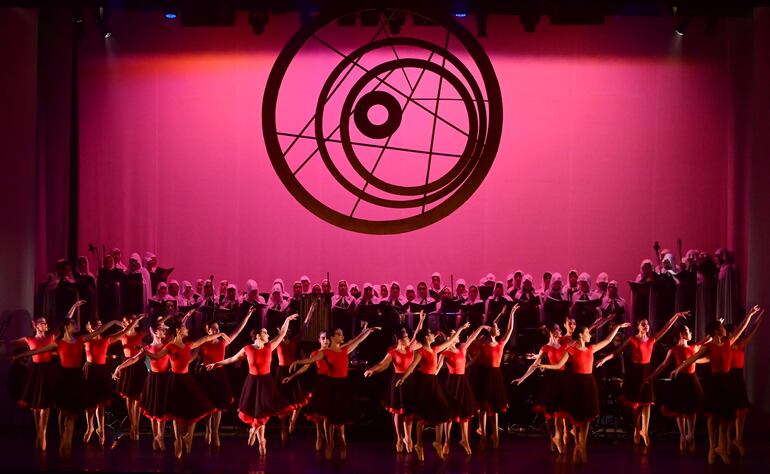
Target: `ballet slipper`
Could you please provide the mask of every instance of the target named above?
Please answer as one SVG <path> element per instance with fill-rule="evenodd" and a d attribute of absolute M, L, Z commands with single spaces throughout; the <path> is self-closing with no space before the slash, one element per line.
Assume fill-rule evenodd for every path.
<path fill-rule="evenodd" d="M 636 445 L 640 444 L 641 440 L 638 428 L 634 428 L 633 439 L 633 443 Z"/>
<path fill-rule="evenodd" d="M 718 448 L 714 450 L 717 456 L 721 459 L 724 464 L 730 464 L 730 460 L 729 455 L 725 450 L 721 448 Z"/>
<path fill-rule="evenodd" d="M 745 449 L 743 444 L 738 442 L 737 440 L 732 440 L 732 445 L 738 450 L 739 456 L 743 457 L 745 453 Z"/>
<path fill-rule="evenodd" d="M 708 464 L 715 464 L 717 456 L 715 450 L 713 449 L 709 449 L 708 456 Z"/>
<path fill-rule="evenodd" d="M 408 437 L 408 436 L 403 438 L 403 444 L 405 449 L 407 453 L 412 453 L 414 446 L 411 437 Z"/>
<path fill-rule="evenodd" d="M 326 460 L 331 461 L 333 458 L 333 447 L 331 443 L 327 443 L 327 445 L 325 449 L 325 456 Z"/>
<path fill-rule="evenodd" d="M 648 432 L 639 430 L 641 431 L 639 433 L 640 435 L 642 440 L 645 446 L 645 447 L 649 447 L 650 443 L 649 436 Z"/>
<path fill-rule="evenodd" d="M 262 439 L 260 442 L 260 444 L 259 451 L 260 455 L 265 456 L 267 452 L 266 447 L 266 439 Z"/>
<path fill-rule="evenodd" d="M 555 449 L 560 455 L 563 451 L 563 446 L 561 443 L 561 439 L 559 435 L 557 435 L 551 438 L 551 444 Z"/>
<path fill-rule="evenodd" d="M 432 444 L 437 454 L 440 459 L 445 459 L 445 457 L 443 453 L 443 449 L 442 445 L 439 442 L 435 441 Z"/>
<path fill-rule="evenodd" d="M 686 438 L 682 435 L 680 435 L 679 444 L 679 449 L 680 453 L 684 453 L 687 449 L 687 447 L 688 443 Z"/>
<path fill-rule="evenodd" d="M 106 441 L 106 437 L 105 428 L 95 430 L 98 437 L 99 443 L 102 446 L 104 446 Z"/>
<path fill-rule="evenodd" d="M 215 447 L 220 447 L 221 445 L 220 438 L 218 433 L 214 433 L 213 436 L 213 443 Z"/>
<path fill-rule="evenodd" d="M 187 454 L 191 453 L 193 433 L 189 433 L 189 434 L 182 437 L 185 449 Z"/>
<path fill-rule="evenodd" d="M 319 436 L 317 436 L 315 445 L 315 449 L 316 451 L 320 451 L 323 447 L 324 443 L 324 441 L 323 437 Z"/>
<path fill-rule="evenodd" d="M 157 438 L 153 438 L 152 445 L 153 452 L 154 451 L 159 451 L 158 444 Z"/>
<path fill-rule="evenodd" d="M 691 436 L 687 438 L 688 450 L 690 453 L 694 453 L 696 450 L 695 441 L 694 436 Z"/>
<path fill-rule="evenodd" d="M 181 440 L 177 439 L 176 439 L 174 443 L 174 452 L 175 456 L 177 459 L 181 459 L 183 451 L 183 448 Z"/>
<path fill-rule="evenodd" d="M 403 441 L 401 438 L 397 438 L 395 445 L 395 448 L 397 453 L 401 453 L 403 450 Z"/>
<path fill-rule="evenodd" d="M 339 449 L 340 453 L 340 458 L 341 460 L 345 460 L 347 456 L 347 447 L 346 442 L 343 438 L 340 443 Z"/>
<path fill-rule="evenodd" d="M 207 428 L 206 428 L 204 437 L 205 443 L 206 444 L 210 445 L 212 442 L 212 437 L 211 430 L 210 430 Z"/>
<path fill-rule="evenodd" d="M 444 458 L 447 458 L 450 452 L 450 446 L 449 442 L 445 442 L 443 446 L 442 453 Z"/>
<path fill-rule="evenodd" d="M 295 429 L 296 422 L 296 418 L 292 416 L 290 420 L 288 431 L 289 431 L 289 434 L 293 433 Z"/>
<path fill-rule="evenodd" d="M 89 426 L 87 428 L 83 438 L 83 442 L 88 444 L 90 440 L 95 431 L 93 427 Z"/>

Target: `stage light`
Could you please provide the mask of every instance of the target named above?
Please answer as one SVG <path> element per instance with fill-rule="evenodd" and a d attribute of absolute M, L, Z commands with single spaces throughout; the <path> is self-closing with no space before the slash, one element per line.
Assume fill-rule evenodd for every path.
<path fill-rule="evenodd" d="M 391 34 L 396 35 L 400 34 L 402 26 L 404 25 L 405 19 L 404 13 L 401 11 L 393 11 L 388 14 L 388 22 L 389 30 Z"/>
<path fill-rule="evenodd" d="M 690 17 L 682 17 L 679 21 L 676 28 L 675 27 L 675 32 L 679 37 L 684 36 L 691 20 Z"/>
<path fill-rule="evenodd" d="M 360 20 L 361 26 L 372 27 L 379 26 L 380 22 L 380 15 L 379 11 L 375 10 L 367 10 L 360 13 Z"/>
<path fill-rule="evenodd" d="M 164 17 L 167 19 L 171 20 L 176 19 L 178 15 L 177 14 L 175 11 L 167 11 L 164 13 Z"/>
<path fill-rule="evenodd" d="M 539 22 L 540 16 L 536 14 L 520 14 L 520 21 L 526 33 L 534 33 Z"/>
<path fill-rule="evenodd" d="M 477 37 L 487 37 L 487 24 L 488 14 L 479 12 L 476 15 Z"/>
<path fill-rule="evenodd" d="M 463 18 L 467 17 L 467 13 L 455 13 L 454 16 L 458 18 Z"/>
<path fill-rule="evenodd" d="M 260 12 L 250 12 L 249 17 L 249 23 L 251 27 L 252 31 L 255 35 L 260 35 L 264 33 L 269 17 L 267 12 L 262 11 Z"/>
<path fill-rule="evenodd" d="M 112 9 L 106 6 L 101 6 L 97 8 L 97 21 L 99 28 L 100 32 L 104 39 L 109 39 L 112 35 L 110 27 L 110 22 L 112 14 Z"/>

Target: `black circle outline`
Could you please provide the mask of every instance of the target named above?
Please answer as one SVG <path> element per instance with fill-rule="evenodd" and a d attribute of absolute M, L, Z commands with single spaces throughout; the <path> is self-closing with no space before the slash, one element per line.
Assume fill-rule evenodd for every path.
<path fill-rule="evenodd" d="M 399 128 L 402 118 L 402 114 L 400 105 L 397 99 L 387 92 L 376 90 L 366 94 L 359 99 L 353 112 L 355 125 L 366 136 L 373 139 L 380 139 L 385 138 L 393 134 Z M 375 124 L 369 119 L 368 114 L 372 107 L 379 105 L 385 108 L 387 112 L 387 118 L 382 124 Z"/>

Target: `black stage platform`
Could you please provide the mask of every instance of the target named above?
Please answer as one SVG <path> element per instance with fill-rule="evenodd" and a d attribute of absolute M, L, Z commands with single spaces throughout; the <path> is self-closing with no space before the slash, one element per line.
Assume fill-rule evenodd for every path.
<path fill-rule="evenodd" d="M 548 452 L 545 438 L 509 435 L 503 435 L 499 449 L 482 451 L 474 445 L 475 452 L 469 458 L 456 443 L 446 462 L 437 459 L 434 451 L 426 449 L 426 461 L 420 464 L 413 455 L 394 453 L 391 443 L 350 438 L 348 459 L 343 462 L 337 461 L 329 462 L 313 450 L 314 436 L 305 427 L 301 432 L 295 433 L 285 445 L 281 444 L 277 429 L 268 429 L 268 456 L 260 457 L 256 447 L 248 447 L 244 436 L 223 435 L 221 448 L 210 448 L 204 445 L 202 436 L 196 436 L 192 454 L 178 461 L 173 457 L 172 438 L 167 437 L 167 451 L 163 453 L 152 452 L 150 435 L 144 434 L 137 444 L 122 438 L 113 449 L 76 443 L 71 460 L 59 460 L 56 451 L 56 435 L 49 436 L 49 452 L 43 456 L 34 451 L 34 435 L 30 432 L 0 433 L 0 471 L 141 472 L 190 472 L 213 473 L 240 472 L 295 473 L 422 473 L 435 472 L 458 473 L 529 473 L 612 472 L 626 474 L 727 472 L 732 473 L 765 473 L 770 465 L 770 443 L 755 441 L 748 446 L 745 458 L 735 458 L 730 466 L 719 464 L 709 466 L 706 461 L 705 440 L 701 440 L 696 455 L 680 455 L 675 441 L 666 440 L 655 443 L 648 452 L 625 441 L 589 440 L 589 461 L 587 466 L 573 466 L 568 455 L 556 455 Z M 427 440 L 432 440 L 432 433 L 426 433 Z"/>

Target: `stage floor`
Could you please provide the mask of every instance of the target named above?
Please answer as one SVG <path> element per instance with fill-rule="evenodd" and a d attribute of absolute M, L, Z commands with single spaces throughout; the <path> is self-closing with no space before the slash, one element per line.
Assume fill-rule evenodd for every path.
<path fill-rule="evenodd" d="M 57 457 L 55 436 L 50 436 L 48 453 L 42 456 L 35 452 L 33 434 L 26 432 L 0 434 L 0 471 L 15 471 L 170 472 L 222 473 L 227 472 L 308 473 L 328 472 L 339 473 L 409 473 L 413 472 L 480 473 L 522 473 L 617 472 L 622 469 L 623 474 L 645 473 L 698 472 L 765 473 L 770 462 L 770 444 L 753 443 L 748 447 L 745 459 L 735 458 L 730 466 L 719 464 L 708 466 L 702 441 L 695 455 L 679 455 L 675 441 L 657 441 L 646 455 L 643 449 L 622 441 L 589 440 L 589 462 L 587 467 L 572 465 L 568 456 L 549 453 L 544 439 L 505 435 L 499 449 L 482 451 L 476 448 L 472 456 L 466 456 L 458 444 L 453 445 L 449 459 L 444 462 L 437 459 L 434 451 L 426 449 L 426 461 L 420 464 L 413 455 L 396 454 L 389 443 L 350 439 L 348 460 L 329 462 L 313 450 L 314 437 L 309 431 L 294 434 L 286 445 L 281 444 L 278 431 L 268 431 L 268 456 L 260 458 L 256 447 L 248 447 L 244 437 L 223 436 L 221 448 L 204 447 L 202 436 L 196 436 L 192 454 L 178 461 L 172 456 L 172 439 L 167 439 L 167 451 L 163 453 L 152 452 L 149 435 L 144 435 L 137 444 L 123 438 L 113 449 L 76 444 L 72 459 L 64 461 Z M 433 433 L 426 433 L 429 441 Z"/>

